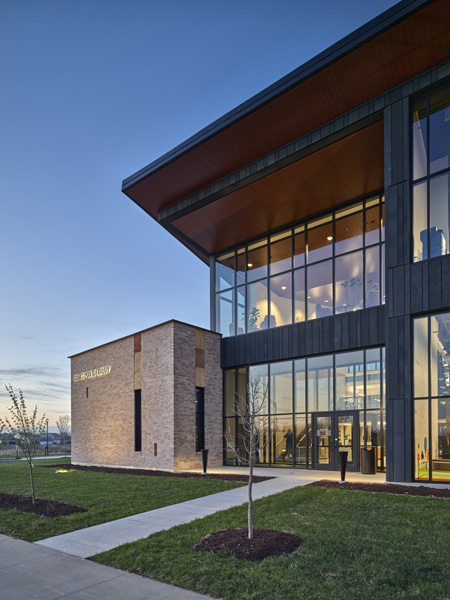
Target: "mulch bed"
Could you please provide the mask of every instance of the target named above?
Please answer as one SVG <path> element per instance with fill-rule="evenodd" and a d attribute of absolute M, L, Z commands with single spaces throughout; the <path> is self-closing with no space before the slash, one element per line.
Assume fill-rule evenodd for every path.
<path fill-rule="evenodd" d="M 32 503 L 32 498 L 27 496 L 0 493 L 0 508 L 14 509 L 20 512 L 33 513 L 39 516 L 41 516 L 53 518 L 61 516 L 65 516 L 80 512 L 87 512 L 87 509 L 82 507 L 74 506 L 53 500 L 35 499 L 35 504 Z"/>
<path fill-rule="evenodd" d="M 210 479 L 241 482 L 248 482 L 248 475 L 220 474 L 211 474 L 203 475 L 200 473 L 174 472 L 140 469 L 118 468 L 86 466 L 66 464 L 62 465 L 56 465 L 40 464 L 35 466 L 46 468 L 67 469 L 86 471 L 133 475 L 160 477 L 193 478 Z M 273 477 L 253 476 L 253 482 L 257 483 L 272 479 Z"/>
<path fill-rule="evenodd" d="M 366 483 L 353 483 L 347 482 L 340 484 L 339 482 L 327 480 L 319 480 L 308 485 L 318 487 L 371 492 L 388 493 L 392 494 L 414 496 L 450 498 L 450 489 L 444 489 L 421 486 L 409 486 L 394 484 Z"/>
<path fill-rule="evenodd" d="M 278 556 L 286 553 L 291 553 L 298 548 L 302 541 L 298 536 L 284 532 L 275 530 L 254 529 L 254 536 L 252 540 L 248 539 L 248 533 L 247 529 L 226 529 L 208 535 L 194 546 L 198 549 L 215 553 L 222 552 L 231 556 L 249 561 L 259 561 L 271 556 Z"/>

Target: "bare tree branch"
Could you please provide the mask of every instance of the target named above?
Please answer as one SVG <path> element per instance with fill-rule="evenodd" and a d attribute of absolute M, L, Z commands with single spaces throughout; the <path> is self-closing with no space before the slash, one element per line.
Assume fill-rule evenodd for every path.
<path fill-rule="evenodd" d="M 0 418 L 0 431 L 5 430 L 16 439 L 17 443 L 29 464 L 32 496 L 32 502 L 35 503 L 35 495 L 33 473 L 33 460 L 40 446 L 40 442 L 45 430 L 45 414 L 38 419 L 37 414 L 37 405 L 29 417 L 24 398 L 21 390 L 19 388 L 19 397 L 18 399 L 11 385 L 6 387 L 13 405 L 8 407 L 11 417 Z"/>
<path fill-rule="evenodd" d="M 269 423 L 269 418 L 266 414 L 268 410 L 268 387 L 260 376 L 250 374 L 245 395 L 236 394 L 236 404 L 234 413 L 238 418 L 238 429 L 234 437 L 228 421 L 228 430 L 225 434 L 227 448 L 235 458 L 238 463 L 249 466 L 248 505 L 248 538 L 253 539 L 253 497 L 252 492 L 254 464 L 259 461 L 260 452 L 269 444 L 275 433 L 274 429 L 270 430 Z"/>

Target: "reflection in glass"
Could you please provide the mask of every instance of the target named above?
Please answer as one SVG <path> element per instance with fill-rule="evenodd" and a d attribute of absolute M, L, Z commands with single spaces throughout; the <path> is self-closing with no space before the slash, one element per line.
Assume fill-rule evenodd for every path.
<path fill-rule="evenodd" d="M 227 290 L 229 291 L 218 293 L 216 296 L 216 330 L 220 332 L 224 336 L 230 336 L 235 335 L 234 308 L 234 290 Z"/>
<path fill-rule="evenodd" d="M 258 464 L 269 464 L 269 452 L 270 448 L 269 439 L 269 417 L 265 416 L 255 418 L 255 423 L 257 434 L 257 438 L 258 446 L 255 458 Z"/>
<path fill-rule="evenodd" d="M 308 285 L 307 300 L 308 320 L 333 315 L 333 308 L 332 261 L 330 260 L 318 264 L 307 267 L 307 277 Z"/>
<path fill-rule="evenodd" d="M 365 286 L 366 291 L 365 306 L 367 308 L 381 304 L 380 291 L 380 264 L 379 245 L 371 248 L 366 249 L 365 254 L 365 259 L 366 263 L 365 268 L 365 279 L 366 277 Z"/>
<path fill-rule="evenodd" d="M 422 98 L 413 104 L 413 123 L 412 127 L 413 149 L 413 179 L 416 180 L 426 176 L 427 172 L 427 105 L 426 98 Z"/>
<path fill-rule="evenodd" d="M 272 275 L 292 269 L 292 238 L 289 231 L 288 233 L 285 232 L 271 237 L 270 252 L 270 274 Z"/>
<path fill-rule="evenodd" d="M 428 397 L 428 319 L 426 318 L 418 318 L 414 320 L 414 365 L 413 370 L 414 392 L 414 397 Z"/>
<path fill-rule="evenodd" d="M 260 328 L 267 328 L 268 318 L 268 299 L 267 280 L 247 285 L 247 332 L 257 331 Z"/>
<path fill-rule="evenodd" d="M 381 351 L 382 363 L 382 393 L 383 401 L 382 399 L 383 408 L 386 408 L 386 360 L 385 355 L 386 357 L 386 352 L 385 347 L 382 347 Z"/>
<path fill-rule="evenodd" d="M 377 463 L 377 468 L 382 468 L 382 432 L 380 414 L 380 411 L 366 411 L 366 438 L 365 445 L 369 447 L 373 447 L 376 449 Z"/>
<path fill-rule="evenodd" d="M 386 278 L 385 267 L 386 267 L 385 258 L 385 244 L 381 244 L 381 274 L 382 278 L 381 287 L 382 294 L 381 303 L 385 305 L 386 295 L 386 286 L 385 282 Z"/>
<path fill-rule="evenodd" d="M 336 410 L 359 410 L 364 408 L 364 355 L 363 351 L 359 351 L 339 354 L 336 354 L 335 361 L 335 377 L 336 393 L 335 391 Z"/>
<path fill-rule="evenodd" d="M 240 285 L 245 283 L 246 263 L 246 257 L 245 248 L 237 249 L 236 264 L 236 285 Z"/>
<path fill-rule="evenodd" d="M 225 416 L 235 416 L 235 369 L 225 370 L 225 378 L 224 382 L 225 390 L 224 388 L 225 410 Z"/>
<path fill-rule="evenodd" d="M 294 412 L 306 412 L 306 370 L 305 359 L 299 359 L 294 362 L 295 376 L 295 403 Z"/>
<path fill-rule="evenodd" d="M 307 257 L 308 263 L 319 261 L 328 258 L 332 256 L 333 232 L 331 216 L 308 225 L 308 253 Z"/>
<path fill-rule="evenodd" d="M 333 355 L 327 355 L 308 359 L 308 394 L 309 412 L 333 410 Z"/>
<path fill-rule="evenodd" d="M 247 400 L 247 391 L 246 368 L 241 368 L 237 370 L 236 398 L 237 405 L 241 414 L 245 414 L 245 408 Z"/>
<path fill-rule="evenodd" d="M 430 215 L 429 236 L 430 258 L 447 254 L 449 251 L 449 200 L 450 196 L 449 189 L 449 177 L 447 173 L 430 179 Z"/>
<path fill-rule="evenodd" d="M 229 288 L 234 286 L 234 252 L 225 255 L 219 256 L 216 260 L 215 267 L 216 287 L 216 291 L 218 291 Z"/>
<path fill-rule="evenodd" d="M 292 416 L 288 417 L 282 417 L 278 416 L 271 419 L 272 430 L 273 434 L 272 443 L 272 462 L 280 464 L 287 464 L 292 465 L 294 456 L 294 438 Z"/>
<path fill-rule="evenodd" d="M 362 204 L 336 213 L 335 232 L 335 253 L 340 254 L 361 248 L 363 244 L 363 219 Z"/>
<path fill-rule="evenodd" d="M 381 211 L 381 241 L 385 241 L 385 206 L 384 197 L 382 198 Z"/>
<path fill-rule="evenodd" d="M 331 424 L 332 416 L 318 416 L 316 420 L 316 445 L 317 451 L 316 462 L 321 465 L 331 465 Z"/>
<path fill-rule="evenodd" d="M 450 313 L 431 317 L 430 322 L 430 362 L 431 396 L 450 396 L 450 369 L 449 365 L 450 361 L 449 353 L 450 349 Z"/>
<path fill-rule="evenodd" d="M 271 408 L 271 414 L 292 413 L 293 408 L 292 395 L 292 361 L 287 362 L 276 363 L 270 364 L 270 380 L 271 384 L 270 388 Z"/>
<path fill-rule="evenodd" d="M 427 186 L 426 182 L 423 182 L 415 185 L 413 191 L 413 258 L 414 262 L 425 260 L 428 256 L 427 199 Z"/>
<path fill-rule="evenodd" d="M 267 246 L 266 241 L 261 241 L 248 247 L 247 252 L 247 280 L 248 282 L 257 280 L 267 276 Z"/>
<path fill-rule="evenodd" d="M 363 251 L 358 252 L 335 258 L 335 300 L 337 313 L 358 310 L 364 307 L 363 292 Z"/>
<path fill-rule="evenodd" d="M 378 199 L 366 202 L 365 222 L 365 242 L 366 246 L 372 244 L 379 243 L 380 237 L 380 214 L 379 201 Z"/>
<path fill-rule="evenodd" d="M 305 239 L 304 226 L 299 226 L 294 231 L 294 268 L 300 267 L 304 266 L 305 262 Z"/>
<path fill-rule="evenodd" d="M 259 381 L 259 388 L 261 403 L 261 414 L 268 414 L 268 392 L 269 388 L 268 371 L 268 365 L 266 364 L 264 365 L 249 366 L 249 382 L 255 381 Z"/>
<path fill-rule="evenodd" d="M 366 408 L 370 409 L 381 408 L 381 372 L 380 349 L 376 348 L 377 349 L 371 349 L 366 351 Z"/>
<path fill-rule="evenodd" d="M 241 286 L 236 289 L 237 312 L 236 333 L 238 335 L 243 334 L 245 326 L 246 321 L 245 306 L 245 286 Z"/>
<path fill-rule="evenodd" d="M 294 322 L 296 323 L 305 321 L 305 309 L 306 311 L 305 302 L 305 269 L 301 268 L 294 271 Z"/>
<path fill-rule="evenodd" d="M 236 446 L 236 421 L 235 417 L 232 417 L 224 419 L 225 445 L 225 457 L 226 465 L 232 466 L 236 464 L 236 459 L 234 450 Z"/>
<path fill-rule="evenodd" d="M 348 453 L 348 462 L 353 462 L 353 417 L 352 413 L 347 415 L 337 415 L 337 424 L 338 446 L 338 452 L 345 451 Z"/>
<path fill-rule="evenodd" d="M 307 462 L 308 434 L 306 423 L 306 419 L 305 415 L 296 415 L 295 420 L 295 461 L 297 465 L 306 466 Z"/>
<path fill-rule="evenodd" d="M 431 448 L 431 457 L 432 477 L 433 481 L 443 480 L 448 482 L 450 475 L 450 400 L 446 399 L 432 399 L 431 404 L 431 412 L 432 424 L 431 437 L 432 441 Z"/>
<path fill-rule="evenodd" d="M 292 323 L 292 274 L 290 272 L 276 276 L 270 278 L 270 320 L 269 324 L 271 328 Z M 261 323 L 261 328 L 263 328 L 263 323 Z"/>
<path fill-rule="evenodd" d="M 450 167 L 449 159 L 450 157 L 450 85 L 435 91 L 430 97 L 430 174 Z"/>

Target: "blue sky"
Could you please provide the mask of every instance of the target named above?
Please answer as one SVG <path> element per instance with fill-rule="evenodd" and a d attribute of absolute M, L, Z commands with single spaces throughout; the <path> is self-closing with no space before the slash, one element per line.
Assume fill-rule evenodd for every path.
<path fill-rule="evenodd" d="M 328 0 L 74 0 L 0 0 L 0 74 L 3 88 L 0 94 L 0 224 L 1 287 L 0 298 L 0 417 L 9 405 L 5 384 L 21 387 L 28 402 L 46 413 L 52 426 L 60 414 L 70 414 L 70 362 L 68 356 L 172 318 L 209 327 L 209 269 L 120 192 L 122 180 L 372 18 L 396 3 L 391 1 Z"/>

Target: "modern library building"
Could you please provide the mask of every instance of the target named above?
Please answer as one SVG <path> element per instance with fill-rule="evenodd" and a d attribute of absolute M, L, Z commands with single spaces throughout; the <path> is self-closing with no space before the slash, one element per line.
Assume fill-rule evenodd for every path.
<path fill-rule="evenodd" d="M 388 481 L 450 481 L 450 2 L 446 0 L 404 0 L 122 182 L 124 193 L 210 267 L 211 330 L 220 334 L 221 424 L 237 438 L 241 424 L 235 412 L 236 397 L 245 396 L 249 378 L 258 377 L 268 388 L 265 412 L 273 434 L 268 445 L 261 440 L 259 464 L 306 469 L 338 469 L 339 450 L 349 451 L 349 469 L 360 470 L 361 449 L 375 449 L 378 470 L 385 470 Z M 223 464 L 234 464 L 234 450 L 223 442 Z M 193 382 L 192 404 L 197 391 Z"/>

